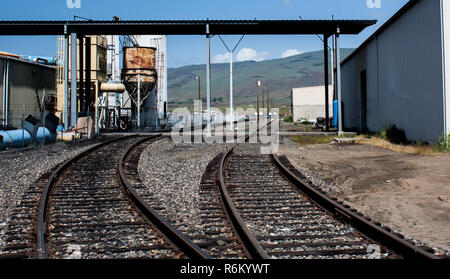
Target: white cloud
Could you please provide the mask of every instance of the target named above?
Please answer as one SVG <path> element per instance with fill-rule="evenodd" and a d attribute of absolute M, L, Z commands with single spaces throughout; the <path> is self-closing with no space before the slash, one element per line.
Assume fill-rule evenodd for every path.
<path fill-rule="evenodd" d="M 237 61 L 250 61 L 248 60 L 261 61 L 266 60 L 269 56 L 269 52 L 265 51 L 259 52 L 253 49 L 249 48 L 242 48 L 237 55 Z"/>
<path fill-rule="evenodd" d="M 230 56 L 228 52 L 224 54 L 220 54 L 216 55 L 211 59 L 212 63 L 225 63 L 230 61 Z"/>
<path fill-rule="evenodd" d="M 284 51 L 281 56 L 281 58 L 284 58 L 300 54 L 304 53 L 296 49 L 289 49 L 285 51 Z"/>
<path fill-rule="evenodd" d="M 286 5 L 284 6 L 290 5 L 291 1 L 292 0 L 282 0 L 282 5 Z"/>

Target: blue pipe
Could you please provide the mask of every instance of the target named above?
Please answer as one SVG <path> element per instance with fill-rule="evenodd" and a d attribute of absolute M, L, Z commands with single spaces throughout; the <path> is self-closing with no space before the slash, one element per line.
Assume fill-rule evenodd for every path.
<path fill-rule="evenodd" d="M 43 127 L 39 127 L 36 134 L 36 140 L 41 143 L 47 143 L 56 141 L 56 134 L 54 135 L 52 135 L 50 131 L 47 128 Z"/>
<path fill-rule="evenodd" d="M 22 129 L 21 129 L 16 130 L 4 131 L 2 129 L 0 132 L 0 136 L 4 139 L 0 140 L 0 149 L 9 148 L 15 148 L 22 147 L 22 145 L 26 146 L 32 142 L 32 138 L 30 133 L 26 130 Z"/>
<path fill-rule="evenodd" d="M 41 56 L 43 57 L 37 56 L 31 56 L 21 55 L 22 59 L 30 61 L 37 63 L 49 65 L 56 65 L 60 63 L 62 62 L 60 61 L 58 61 L 57 57 L 47 57 Z"/>

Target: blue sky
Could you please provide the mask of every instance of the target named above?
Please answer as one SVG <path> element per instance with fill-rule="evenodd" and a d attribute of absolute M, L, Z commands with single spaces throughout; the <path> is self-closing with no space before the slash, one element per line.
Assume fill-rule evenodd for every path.
<path fill-rule="evenodd" d="M 0 20 L 73 20 L 73 15 L 102 20 L 107 20 L 115 16 L 131 20 L 147 19 L 151 20 L 178 19 L 283 19 L 296 19 L 300 16 L 304 19 L 331 19 L 332 15 L 337 19 L 378 19 L 378 24 L 365 30 L 361 34 L 342 36 L 342 47 L 356 48 L 372 33 L 408 1 L 404 0 L 380 0 L 380 7 L 369 7 L 368 0 L 189 0 L 81 0 L 81 8 L 69 8 L 64 0 L 15 0 L 13 1 L 2 1 L 2 11 L 0 15 Z M 322 42 L 316 36 L 246 36 L 236 50 L 234 56 L 237 61 L 249 59 L 257 60 L 274 59 L 298 53 L 322 49 Z M 168 36 L 168 59 L 169 67 L 177 67 L 182 65 L 206 63 L 206 42 L 204 36 Z M 30 37 L 2 36 L 0 40 L 0 50 L 25 55 L 56 56 L 56 38 L 52 36 L 40 37 Z M 214 62 L 223 62 L 227 51 L 218 37 L 214 37 L 211 41 L 211 55 Z M 224 41 L 233 46 L 239 40 L 241 36 L 223 36 Z"/>

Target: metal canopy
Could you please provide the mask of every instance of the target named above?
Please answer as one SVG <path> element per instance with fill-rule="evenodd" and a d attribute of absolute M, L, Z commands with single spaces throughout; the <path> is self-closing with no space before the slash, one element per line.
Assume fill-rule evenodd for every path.
<path fill-rule="evenodd" d="M 122 35 L 127 34 L 144 35 L 157 35 L 161 34 L 170 35 L 204 35 L 206 32 L 206 25 L 209 25 L 209 34 L 234 35 L 240 34 L 257 35 L 283 35 L 306 34 L 335 34 L 339 26 L 341 34 L 359 34 L 361 31 L 377 22 L 376 20 L 173 20 L 153 21 L 149 20 L 135 21 L 119 21 L 0 21 L 0 35 L 63 35 L 66 25 L 69 31 L 75 31 L 79 34 L 88 35 Z"/>

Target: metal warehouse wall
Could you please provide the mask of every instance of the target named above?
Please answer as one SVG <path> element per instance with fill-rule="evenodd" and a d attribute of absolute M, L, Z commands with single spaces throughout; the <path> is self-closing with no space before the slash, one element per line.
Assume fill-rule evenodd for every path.
<path fill-rule="evenodd" d="M 444 43 L 443 48 L 444 48 L 445 70 L 444 79 L 445 77 L 445 86 L 446 96 L 444 96 L 444 100 L 446 103 L 446 115 L 447 133 L 450 133 L 450 4 L 448 0 L 441 0 L 442 6 L 442 19 Z"/>
<path fill-rule="evenodd" d="M 440 25 L 440 0 L 422 0 L 375 37 L 353 57 L 342 65 L 342 86 L 344 109 L 343 117 L 345 129 L 361 128 L 361 81 L 360 75 L 363 70 L 367 70 L 367 128 L 372 131 L 378 131 L 390 124 L 394 124 L 405 131 L 408 140 L 435 141 L 443 134 L 443 106 L 442 55 Z"/>
<path fill-rule="evenodd" d="M 22 114 L 24 113 L 26 118 L 30 114 L 36 117 L 40 117 L 38 98 L 41 103 L 45 89 L 47 94 L 54 93 L 56 92 L 56 72 L 55 68 L 21 61 L 14 59 L 9 59 L 10 66 L 9 71 L 9 103 L 8 110 L 9 126 L 21 127 Z M 0 58 L 3 63 L 5 63 L 5 58 Z"/>

